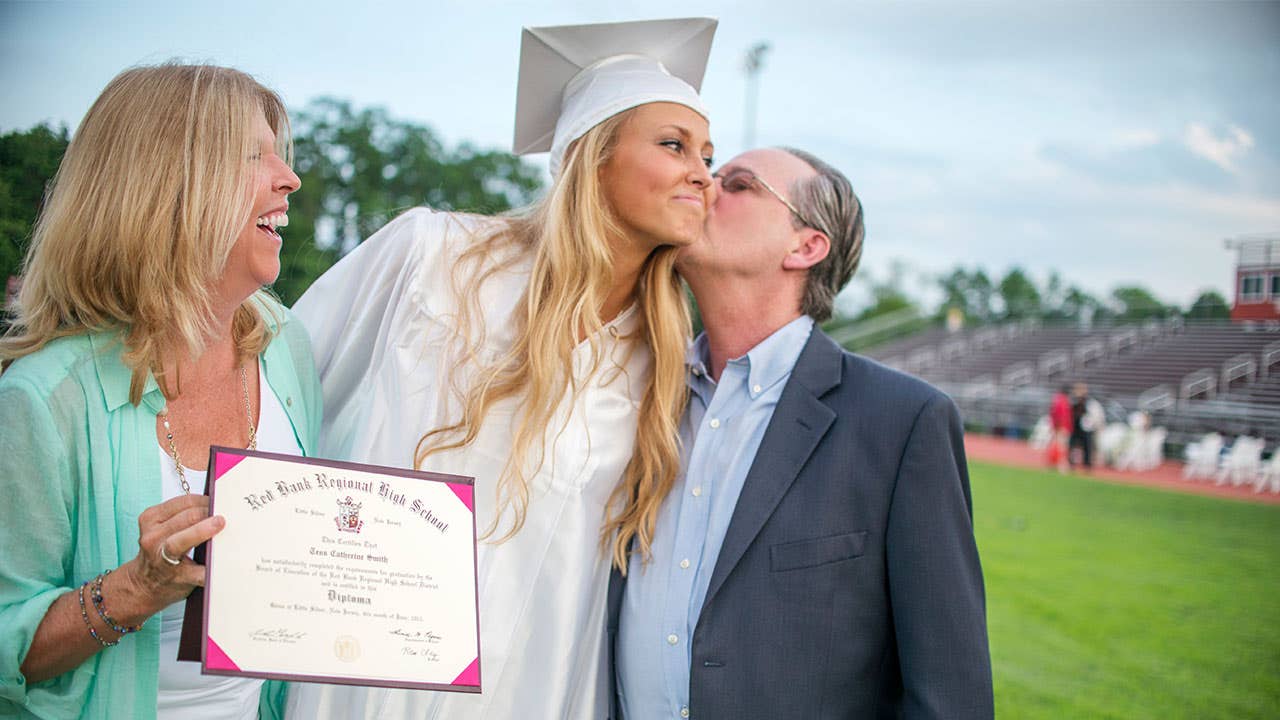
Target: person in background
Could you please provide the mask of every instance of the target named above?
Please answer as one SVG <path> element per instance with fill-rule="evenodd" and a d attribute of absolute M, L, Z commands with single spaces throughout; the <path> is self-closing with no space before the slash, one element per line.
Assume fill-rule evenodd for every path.
<path fill-rule="evenodd" d="M 204 570 L 187 556 L 192 549 L 221 531 L 223 518 L 209 517 L 204 468 L 212 445 L 247 447 L 293 454 L 312 454 L 320 428 L 320 390 L 304 328 L 262 288 L 276 279 L 289 195 L 301 184 L 289 165 L 291 147 L 284 105 L 278 96 L 241 71 L 205 65 L 167 64 L 126 70 L 111 81 L 91 107 L 68 147 L 34 231 L 13 325 L 0 344 L 0 495 L 0 716 L 54 718 L 255 718 L 284 711 L 280 686 L 253 679 L 202 675 L 199 664 L 176 661 L 186 595 L 203 583 Z"/>
<path fill-rule="evenodd" d="M 1068 469 L 1068 444 L 1073 425 L 1073 420 L 1071 402 L 1068 395 L 1069 387 L 1063 384 L 1052 397 L 1049 414 L 1052 430 L 1052 438 L 1047 450 L 1047 457 L 1049 464 L 1056 466 L 1059 471 L 1065 473 Z"/>
<path fill-rule="evenodd" d="M 1074 467 L 1079 462 L 1087 470 L 1091 470 L 1094 444 L 1094 434 L 1105 422 L 1105 414 L 1098 402 L 1089 396 L 1087 385 L 1083 383 L 1078 383 L 1072 388 L 1071 411 L 1072 422 L 1067 454 L 1070 465 Z M 1078 449 L 1079 455 L 1075 454 Z"/>

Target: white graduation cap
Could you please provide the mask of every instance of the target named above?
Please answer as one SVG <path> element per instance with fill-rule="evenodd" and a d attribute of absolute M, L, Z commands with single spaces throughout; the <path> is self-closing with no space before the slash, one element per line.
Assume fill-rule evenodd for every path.
<path fill-rule="evenodd" d="M 685 105 L 706 117 L 708 113 L 698 95 L 718 21 L 708 17 L 630 22 L 524 28 L 522 35 L 513 150 L 518 154 L 550 151 L 550 172 L 556 177 L 568 146 L 600 122 L 626 109 L 653 102 L 671 102 Z"/>

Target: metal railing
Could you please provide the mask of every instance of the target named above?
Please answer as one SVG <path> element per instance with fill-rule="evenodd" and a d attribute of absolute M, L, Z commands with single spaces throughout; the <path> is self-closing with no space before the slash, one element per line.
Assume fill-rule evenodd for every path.
<path fill-rule="evenodd" d="M 1140 394 L 1137 399 L 1137 405 L 1138 409 L 1149 412 L 1167 409 L 1176 406 L 1177 399 L 1170 386 L 1162 384 L 1154 387 Z"/>
<path fill-rule="evenodd" d="M 1260 355 L 1261 360 L 1259 369 L 1261 377 L 1265 378 L 1269 375 L 1271 367 L 1277 363 L 1280 363 L 1280 340 L 1269 344 L 1264 347 Z"/>
<path fill-rule="evenodd" d="M 1088 367 L 1090 363 L 1097 361 L 1105 357 L 1105 344 L 1100 340 L 1083 340 L 1077 343 L 1073 352 L 1075 367 L 1080 368 Z"/>
<path fill-rule="evenodd" d="M 1109 350 L 1111 354 L 1120 354 L 1137 346 L 1138 344 L 1138 334 L 1136 330 L 1130 328 L 1114 332 L 1108 337 Z"/>
<path fill-rule="evenodd" d="M 1007 388 L 1014 388 L 1021 387 L 1033 384 L 1036 378 L 1035 367 L 1029 362 L 1023 362 L 1015 363 L 1007 367 L 1001 372 L 1000 379 L 1000 386 Z"/>
<path fill-rule="evenodd" d="M 1244 377 L 1248 382 L 1256 381 L 1258 374 L 1258 364 L 1251 354 L 1245 353 L 1234 356 L 1223 362 L 1221 374 L 1220 389 L 1225 393 L 1231 389 L 1231 382 Z"/>
<path fill-rule="evenodd" d="M 1038 362 L 1039 375 L 1046 380 L 1051 380 L 1068 375 L 1071 369 L 1071 356 L 1066 350 L 1049 350 L 1041 355 Z"/>
<path fill-rule="evenodd" d="M 1182 379 L 1179 395 L 1179 401 L 1188 401 L 1196 398 L 1203 393 L 1206 399 L 1213 399 L 1216 395 L 1216 388 L 1217 374 L 1210 369 L 1206 368 L 1189 373 Z"/>

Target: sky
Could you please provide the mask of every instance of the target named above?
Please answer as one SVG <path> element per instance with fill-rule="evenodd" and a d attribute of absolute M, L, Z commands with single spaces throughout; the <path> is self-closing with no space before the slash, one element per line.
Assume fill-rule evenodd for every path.
<path fill-rule="evenodd" d="M 1223 239 L 1260 233 L 1280 237 L 1280 3 L 884 2 L 797 0 L 790 2 L 604 2 L 600 1 L 291 3 L 0 2 L 0 133 L 48 122 L 73 128 L 111 77 L 128 66 L 179 58 L 232 65 L 256 76 L 296 108 L 323 94 L 387 108 L 396 118 L 428 124 L 447 141 L 510 149 L 521 26 L 696 16 L 721 20 L 702 88 L 720 163 L 747 147 L 745 51 L 761 41 L 770 44 L 759 77 L 755 145 L 792 145 L 814 153 L 847 173 L 866 209 L 867 235 L 860 278 L 841 303 L 856 309 L 870 279 L 885 279 L 897 267 L 910 293 L 928 298 L 933 277 L 961 264 L 999 276 L 1016 265 L 1043 282 L 1051 271 L 1101 296 L 1120 284 L 1145 284 L 1163 300 L 1185 306 L 1206 288 L 1233 296 L 1234 258 Z"/>

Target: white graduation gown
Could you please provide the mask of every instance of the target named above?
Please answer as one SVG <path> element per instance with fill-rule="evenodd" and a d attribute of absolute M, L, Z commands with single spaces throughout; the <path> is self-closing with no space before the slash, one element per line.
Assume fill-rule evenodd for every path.
<path fill-rule="evenodd" d="M 481 541 L 478 554 L 482 693 L 478 695 L 299 683 L 290 687 L 289 718 L 596 719 L 606 716 L 608 684 L 604 639 L 609 559 L 598 543 L 607 500 L 632 455 L 638 410 L 652 360 L 646 345 L 631 338 L 640 320 L 634 306 L 608 324 L 597 338 L 604 361 L 571 409 L 564 406 L 544 439 L 545 456 L 539 465 L 535 447 L 525 476 L 532 479 L 526 520 L 520 532 L 503 544 Z M 489 221 L 418 208 L 405 213 L 375 234 L 316 281 L 294 308 L 311 335 L 323 388 L 325 423 L 320 444 L 320 456 L 412 468 L 415 445 L 426 430 L 457 419 L 459 403 L 449 387 L 447 348 L 457 306 L 451 284 L 457 256 L 472 238 L 465 228 Z M 514 402 L 494 406 L 472 446 L 428 457 L 422 469 L 476 477 L 477 526 L 482 532 L 494 518 L 496 481 L 512 448 Z M 512 310 L 528 283 L 529 257 L 483 283 L 480 298 L 486 333 L 483 351 L 491 359 L 514 340 Z M 574 352 L 575 375 L 581 379 L 590 369 L 591 349 L 585 341 Z M 472 366 L 460 374 L 464 386 Z"/>

